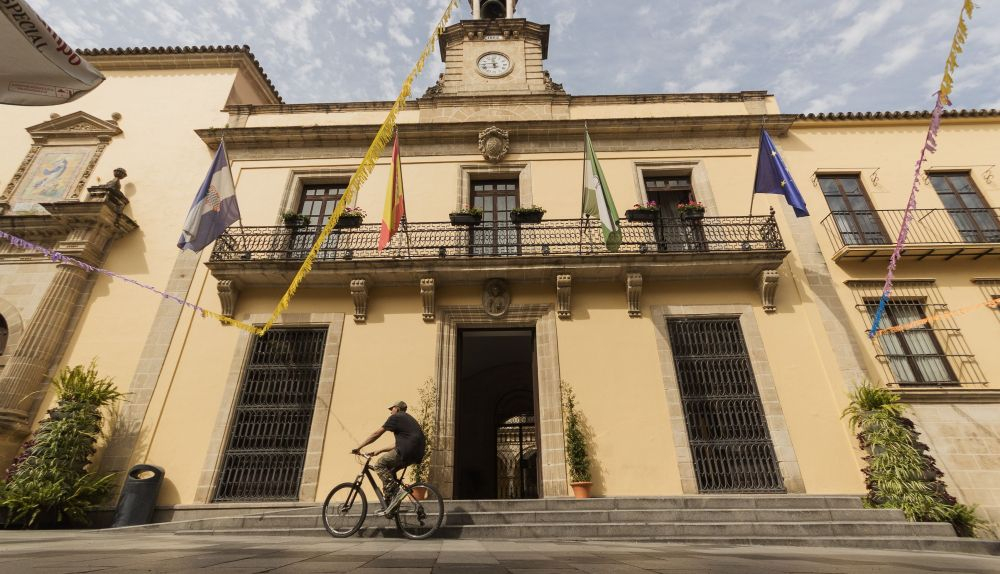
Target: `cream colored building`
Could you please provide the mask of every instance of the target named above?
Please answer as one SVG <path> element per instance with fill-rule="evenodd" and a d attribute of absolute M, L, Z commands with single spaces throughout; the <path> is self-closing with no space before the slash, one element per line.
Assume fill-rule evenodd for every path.
<path fill-rule="evenodd" d="M 355 200 L 369 214 L 362 227 L 338 230 L 327 240 L 312 271 L 271 333 L 261 340 L 118 279 L 90 273 L 0 243 L 0 315 L 8 332 L 0 357 L 0 461 L 8 461 L 54 400 L 47 381 L 60 366 L 92 360 L 129 394 L 99 463 L 103 470 L 123 470 L 143 461 L 167 470 L 160 506 L 318 500 L 356 470 L 349 451 L 383 420 L 387 404 L 402 399 L 414 404 L 425 379 L 437 387 L 440 434 L 431 477 L 448 498 L 562 497 L 569 493 L 559 389 L 572 386 L 591 433 L 596 496 L 756 493 L 864 494 L 861 453 L 841 413 L 851 387 L 868 376 L 904 389 L 924 437 L 955 494 L 1000 518 L 1000 416 L 997 412 L 999 314 L 984 307 L 900 339 L 909 347 L 871 347 L 864 335 L 868 300 L 884 277 L 896 211 L 903 209 L 927 121 L 925 116 L 806 117 L 784 114 L 768 92 L 610 96 L 571 96 L 545 71 L 549 26 L 511 17 L 515 3 L 486 2 L 441 36 L 445 72 L 435 86 L 407 106 L 399 119 L 408 226 L 381 255 L 375 249 L 389 169 L 387 153 Z M 247 49 L 92 51 L 84 55 L 109 78 L 93 93 L 65 107 L 0 109 L 5 138 L 0 139 L 0 229 L 248 323 L 262 324 L 270 315 L 389 110 L 390 103 L 284 104 Z M 1000 139 L 996 112 L 948 115 L 921 197 L 920 233 L 899 269 L 894 317 L 967 307 L 1000 292 L 999 240 L 979 207 L 968 207 L 979 226 L 959 229 L 932 186 L 972 182 L 985 207 L 1000 203 L 990 161 Z M 225 138 L 244 221 L 199 255 L 176 250 L 179 229 L 215 148 Z M 584 128 L 589 131 L 622 220 L 623 245 L 609 253 L 594 222 L 580 219 Z M 773 135 L 813 214 L 797 219 L 780 196 L 760 195 L 748 217 L 761 124 Z M 871 203 L 846 209 L 826 200 L 854 181 Z M 626 208 L 652 200 L 661 204 L 657 222 L 625 221 Z M 542 223 L 512 224 L 511 208 L 536 204 L 547 209 Z M 479 226 L 452 226 L 448 214 L 470 205 L 486 210 Z M 120 193 L 94 188 L 118 166 L 129 170 Z M 704 219 L 681 219 L 675 204 L 692 200 L 705 204 Z M 281 221 L 286 210 L 310 215 L 313 228 L 290 229 Z M 844 226 L 851 222 L 881 220 L 883 235 Z"/>

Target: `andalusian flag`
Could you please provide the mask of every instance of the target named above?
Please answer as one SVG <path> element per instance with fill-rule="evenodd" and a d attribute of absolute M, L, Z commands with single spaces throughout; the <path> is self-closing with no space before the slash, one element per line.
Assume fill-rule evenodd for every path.
<path fill-rule="evenodd" d="M 583 189 L 583 213 L 600 221 L 604 238 L 608 251 L 617 252 L 622 240 L 621 231 L 617 221 L 619 217 L 612 198 L 604 175 L 593 148 L 589 133 L 585 131 L 585 159 Z"/>
<path fill-rule="evenodd" d="M 392 237 L 398 230 L 400 226 L 401 219 L 405 214 L 405 208 L 398 136 L 398 132 L 394 139 L 392 158 L 392 169 L 388 185 L 380 235 L 377 248 L 380 253 L 389 243 Z"/>

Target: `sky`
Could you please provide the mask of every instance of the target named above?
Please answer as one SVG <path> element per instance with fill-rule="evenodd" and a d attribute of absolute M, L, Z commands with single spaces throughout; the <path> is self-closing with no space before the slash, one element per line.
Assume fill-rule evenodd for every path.
<path fill-rule="evenodd" d="M 784 113 L 930 110 L 958 20 L 961 0 L 519 0 L 516 16 L 551 26 L 547 70 L 572 95 L 714 92 L 766 90 L 775 95 Z M 286 103 L 393 100 L 448 1 L 440 0 L 28 0 L 34 9 L 74 48 L 248 44 Z M 956 109 L 1000 108 L 1000 1 L 979 0 L 959 62 L 952 99 Z M 434 83 L 443 66 L 436 52 L 414 86 L 413 98 Z M 468 0 L 463 0 L 451 23 L 472 18 Z"/>

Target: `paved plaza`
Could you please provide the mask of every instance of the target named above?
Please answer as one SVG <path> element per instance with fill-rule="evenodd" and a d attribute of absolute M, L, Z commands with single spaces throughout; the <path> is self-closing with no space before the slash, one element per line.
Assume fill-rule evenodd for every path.
<path fill-rule="evenodd" d="M 632 542 L 431 540 L 419 541 L 368 539 L 337 540 L 318 537 L 264 537 L 188 536 L 158 533 L 91 531 L 0 531 L 0 574 L 137 573 L 311 573 L 426 574 L 430 573 L 485 574 L 517 573 L 532 574 L 638 574 L 650 572 L 667 574 L 700 573 L 892 573 L 929 572 L 1000 573 L 1000 557 L 903 551 L 877 551 L 852 549 L 677 545 Z"/>

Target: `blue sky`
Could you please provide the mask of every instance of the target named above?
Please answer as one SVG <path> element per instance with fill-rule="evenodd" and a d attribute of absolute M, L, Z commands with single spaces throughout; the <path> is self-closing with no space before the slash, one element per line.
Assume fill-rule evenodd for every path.
<path fill-rule="evenodd" d="M 552 25 L 547 68 L 571 95 L 767 90 L 776 95 L 785 113 L 930 109 L 958 19 L 962 0 L 520 0 L 516 16 Z M 448 0 L 28 0 L 38 13 L 75 48 L 248 44 L 284 98 L 289 103 L 392 100 Z M 959 62 L 952 99 L 956 108 L 1000 108 L 1000 2 L 982 0 L 969 25 L 969 40 Z M 436 53 L 413 89 L 416 96 L 432 83 L 443 68 Z M 460 18 L 471 18 L 468 0 L 461 0 Z"/>

